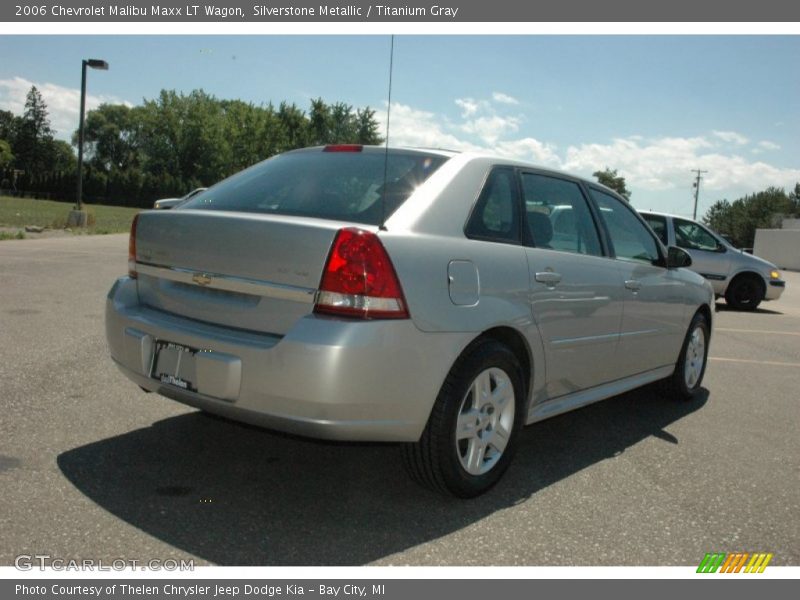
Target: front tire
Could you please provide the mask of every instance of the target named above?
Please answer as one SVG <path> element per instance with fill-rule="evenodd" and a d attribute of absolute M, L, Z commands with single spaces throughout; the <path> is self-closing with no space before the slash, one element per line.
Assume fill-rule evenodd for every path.
<path fill-rule="evenodd" d="M 475 497 L 487 491 L 496 484 L 510 464 L 523 419 L 524 391 L 520 363 L 511 350 L 495 340 L 487 339 L 478 342 L 455 362 L 442 387 L 420 441 L 403 446 L 404 465 L 413 479 L 426 487 L 462 498 Z"/>
<path fill-rule="evenodd" d="M 690 400 L 695 397 L 701 386 L 707 363 L 710 330 L 708 320 L 702 313 L 698 312 L 691 321 L 677 362 L 672 376 L 665 380 L 665 391 L 669 396 L 682 400 Z"/>
<path fill-rule="evenodd" d="M 725 295 L 726 303 L 736 310 L 749 311 L 755 310 L 762 301 L 765 295 L 765 287 L 762 281 L 756 275 L 740 275 L 731 282 L 726 291 Z"/>

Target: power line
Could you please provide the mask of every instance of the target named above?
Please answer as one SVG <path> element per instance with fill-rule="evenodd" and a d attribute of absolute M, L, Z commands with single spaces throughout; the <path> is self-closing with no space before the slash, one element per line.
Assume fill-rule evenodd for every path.
<path fill-rule="evenodd" d="M 708 173 L 708 171 L 696 169 L 691 171 L 696 174 L 696 179 L 693 184 L 694 190 L 694 203 L 693 220 L 697 220 L 697 209 L 699 196 L 700 182 L 702 178 L 701 175 L 703 173 Z"/>

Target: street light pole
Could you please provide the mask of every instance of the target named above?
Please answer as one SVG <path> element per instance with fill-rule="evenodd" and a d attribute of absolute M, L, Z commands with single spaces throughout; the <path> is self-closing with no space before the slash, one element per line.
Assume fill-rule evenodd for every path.
<path fill-rule="evenodd" d="M 82 193 L 82 178 L 83 156 L 84 134 L 84 123 L 87 67 L 103 70 L 108 70 L 109 66 L 106 61 L 97 59 L 83 59 L 82 64 L 81 90 L 78 143 L 77 195 L 77 199 L 75 207 L 75 211 L 79 213 L 83 210 Z M 85 224 L 85 217 L 79 214 L 76 215 L 77 223 L 81 225 Z M 71 217 L 69 221 L 74 221 Z"/>
<path fill-rule="evenodd" d="M 78 146 L 78 161 L 77 184 L 77 200 L 75 210 L 82 211 L 82 177 L 83 155 L 84 133 L 85 96 L 86 92 L 86 81 L 87 61 L 82 59 L 81 93 L 80 106 Z"/>

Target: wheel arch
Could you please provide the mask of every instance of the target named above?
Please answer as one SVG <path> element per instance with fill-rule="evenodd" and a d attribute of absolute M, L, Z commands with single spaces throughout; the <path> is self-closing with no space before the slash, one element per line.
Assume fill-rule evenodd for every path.
<path fill-rule="evenodd" d="M 730 279 L 726 287 L 726 291 L 733 283 L 739 279 L 746 277 L 754 278 L 758 280 L 762 285 L 764 290 L 766 290 L 767 283 L 766 279 L 762 274 L 755 270 L 749 269 L 751 268 L 746 268 L 735 273 Z"/>
<path fill-rule="evenodd" d="M 457 432 L 458 417 L 465 398 L 461 384 L 468 373 L 478 375 L 485 372 L 488 357 L 497 355 L 500 346 L 505 350 L 501 354 L 503 368 L 508 370 L 510 358 L 506 354 L 510 351 L 522 369 L 530 373 L 518 373 L 518 379 L 523 388 L 523 394 L 528 396 L 532 356 L 524 334 L 512 326 L 500 325 L 485 330 L 473 336 L 456 358 L 433 408 L 427 424 L 418 442 L 402 446 L 404 465 L 411 478 L 429 488 L 463 498 L 471 498 L 484 492 L 496 484 L 507 468 L 515 449 L 520 430 L 526 423 L 526 412 L 516 416 L 507 436 L 508 444 L 501 446 L 499 460 L 485 472 L 475 473 L 464 468 L 461 444 L 451 444 Z"/>
<path fill-rule="evenodd" d="M 713 311 L 708 304 L 702 304 L 697 309 L 694 314 L 702 314 L 707 321 L 709 325 L 709 340 L 713 329 Z"/>
<path fill-rule="evenodd" d="M 482 332 L 463 350 L 458 359 L 470 352 L 476 343 L 488 339 L 494 340 L 503 344 L 509 348 L 516 357 L 522 370 L 521 377 L 524 387 L 524 398 L 526 398 L 526 410 L 531 397 L 531 391 L 533 384 L 534 366 L 533 353 L 524 335 L 515 328 L 508 326 L 496 326 Z"/>

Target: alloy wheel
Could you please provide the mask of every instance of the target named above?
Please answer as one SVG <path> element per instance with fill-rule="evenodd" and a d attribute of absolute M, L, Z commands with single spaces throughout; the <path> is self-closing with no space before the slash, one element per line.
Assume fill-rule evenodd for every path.
<path fill-rule="evenodd" d="M 461 466 L 471 475 L 483 475 L 495 466 L 503 454 L 513 431 L 515 408 L 515 400 L 514 387 L 508 374 L 500 368 L 493 367 L 483 371 L 474 379 L 462 401 L 456 422 L 456 449 Z"/>
<path fill-rule="evenodd" d="M 703 328 L 699 326 L 693 330 L 687 346 L 684 364 L 684 380 L 688 389 L 693 389 L 698 383 L 703 372 L 705 360 L 705 334 Z"/>

